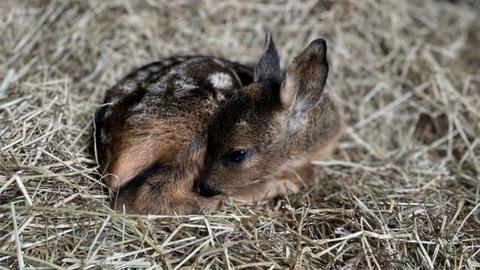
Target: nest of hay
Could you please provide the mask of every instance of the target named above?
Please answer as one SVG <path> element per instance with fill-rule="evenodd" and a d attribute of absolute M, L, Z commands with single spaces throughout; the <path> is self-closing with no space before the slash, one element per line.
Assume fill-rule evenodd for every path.
<path fill-rule="evenodd" d="M 277 2 L 253 1 L 22 1 L 9 0 L 0 2 L 0 168 L 0 269 L 38 267 L 44 269 L 125 269 L 246 269 L 474 269 L 480 267 L 480 65 L 480 5 L 475 1 L 349 1 L 285 0 Z M 207 54 L 244 62 L 253 62 L 261 54 L 265 25 L 272 29 L 284 64 L 316 37 L 328 38 L 331 71 L 327 89 L 340 97 L 349 115 L 349 128 L 333 160 L 315 162 L 321 169 L 316 184 L 293 196 L 276 201 L 243 206 L 231 204 L 208 216 L 127 216 L 110 210 L 111 195 L 104 190 L 91 147 L 93 114 L 107 89 L 132 69 L 172 54 Z"/>

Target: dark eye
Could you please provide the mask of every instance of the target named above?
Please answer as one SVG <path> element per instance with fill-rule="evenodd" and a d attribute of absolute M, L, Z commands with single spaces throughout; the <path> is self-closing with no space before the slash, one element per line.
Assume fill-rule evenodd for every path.
<path fill-rule="evenodd" d="M 240 149 L 242 150 L 238 150 L 232 151 L 226 154 L 223 158 L 223 165 L 226 166 L 231 166 L 239 164 L 246 160 L 251 154 L 252 151 L 247 149 Z"/>

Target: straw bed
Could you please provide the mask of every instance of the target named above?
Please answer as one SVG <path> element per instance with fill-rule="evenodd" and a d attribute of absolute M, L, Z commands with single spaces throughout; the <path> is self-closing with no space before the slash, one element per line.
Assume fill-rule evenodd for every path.
<path fill-rule="evenodd" d="M 34 268 L 43 269 L 433 269 L 475 269 L 480 267 L 480 9 L 478 1 L 319 1 L 315 0 L 251 1 L 21 1 L 7 0 L 0 3 L 0 185 L 0 269 Z M 338 95 L 349 114 L 349 128 L 332 160 L 315 162 L 319 168 L 317 184 L 285 199 L 244 206 L 228 203 L 223 209 L 208 216 L 126 216 L 109 209 L 112 196 L 103 187 L 91 146 L 93 130 L 92 117 L 106 90 L 134 68 L 173 54 L 207 54 L 247 63 L 256 61 L 262 50 L 265 26 L 272 29 L 284 66 L 314 38 L 325 37 L 329 42 L 329 60 L 332 67 L 326 90 Z"/>

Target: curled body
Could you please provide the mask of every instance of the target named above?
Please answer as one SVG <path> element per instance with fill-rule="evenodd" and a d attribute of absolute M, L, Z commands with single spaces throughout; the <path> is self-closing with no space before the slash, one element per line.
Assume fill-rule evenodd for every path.
<path fill-rule="evenodd" d="M 324 89 L 328 74 L 328 65 L 326 55 L 326 42 L 321 39 L 314 40 L 294 60 L 284 73 L 280 68 L 279 57 L 272 38 L 268 35 L 265 49 L 256 66 L 251 67 L 220 59 L 202 56 L 177 57 L 150 64 L 130 74 L 108 91 L 104 103 L 98 110 L 96 116 L 96 146 L 101 169 L 106 186 L 117 194 L 114 205 L 118 209 L 137 214 L 190 214 L 210 212 L 220 207 L 225 197 L 230 197 L 239 202 L 253 202 L 298 192 L 302 186 L 310 184 L 314 178 L 314 169 L 309 161 L 329 158 L 340 138 L 344 125 L 342 111 L 338 105 Z"/>

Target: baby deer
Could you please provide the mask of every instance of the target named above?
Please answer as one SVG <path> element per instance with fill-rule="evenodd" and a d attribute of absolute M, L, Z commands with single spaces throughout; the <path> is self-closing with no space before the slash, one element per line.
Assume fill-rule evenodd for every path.
<path fill-rule="evenodd" d="M 203 56 L 174 57 L 142 67 L 127 76 L 107 92 L 105 104 L 98 109 L 96 116 L 96 145 L 104 181 L 108 188 L 118 194 L 114 205 L 121 211 L 124 206 L 128 213 L 143 214 L 192 214 L 212 211 L 220 207 L 225 197 L 230 197 L 239 202 L 253 202 L 298 192 L 302 186 L 313 182 L 314 172 L 311 160 L 328 159 L 337 144 L 345 127 L 341 109 L 324 89 L 329 69 L 326 56 L 327 48 L 326 41 L 322 39 L 313 40 L 293 61 L 284 73 L 280 68 L 279 58 L 273 39 L 269 33 L 264 52 L 255 68 L 220 59 Z"/>

